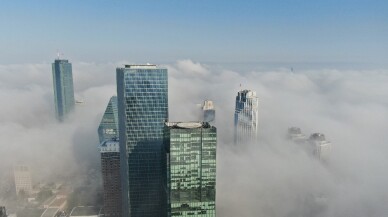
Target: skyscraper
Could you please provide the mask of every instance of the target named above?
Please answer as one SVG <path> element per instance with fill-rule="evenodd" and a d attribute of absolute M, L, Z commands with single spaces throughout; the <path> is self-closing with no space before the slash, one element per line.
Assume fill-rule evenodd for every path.
<path fill-rule="evenodd" d="M 123 217 L 146 217 L 165 216 L 165 201 L 163 185 L 163 178 L 165 171 L 162 161 L 164 156 L 163 149 L 163 134 L 164 124 L 168 119 L 168 86 L 167 69 L 159 68 L 155 65 L 127 65 L 123 68 L 117 68 L 116 72 L 117 76 L 117 85 L 118 107 L 119 128 L 122 187 L 122 202 Z"/>
<path fill-rule="evenodd" d="M 32 193 L 32 184 L 30 170 L 28 166 L 24 165 L 18 165 L 14 167 L 14 174 L 15 182 L 16 194 L 19 195 L 22 193 L 28 195 Z"/>
<path fill-rule="evenodd" d="M 117 98 L 116 96 L 112 96 L 107 106 L 99 126 L 98 131 L 99 138 L 100 142 L 101 143 L 106 140 L 119 137 L 118 124 L 118 115 L 117 102 Z"/>
<path fill-rule="evenodd" d="M 315 133 L 311 135 L 309 139 L 309 142 L 313 150 L 313 154 L 319 159 L 324 161 L 328 159 L 332 147 L 331 142 L 327 141 L 324 134 L 319 133 Z"/>
<path fill-rule="evenodd" d="M 63 121 L 68 114 L 74 109 L 75 102 L 74 97 L 73 81 L 72 72 L 72 67 L 68 60 L 64 60 L 56 59 L 52 66 L 54 92 L 56 116 L 59 121 Z"/>
<path fill-rule="evenodd" d="M 258 114 L 258 98 L 255 91 L 247 90 L 242 90 L 237 93 L 236 99 L 234 120 L 234 143 L 237 144 L 246 143 L 254 141 L 257 139 Z"/>
<path fill-rule="evenodd" d="M 217 137 L 216 128 L 207 123 L 191 122 L 179 123 L 166 123 L 165 137 L 167 153 L 167 190 L 168 216 L 216 217 L 216 212 L 215 202 L 216 194 L 216 155 Z"/>
<path fill-rule="evenodd" d="M 112 139 L 103 141 L 100 146 L 101 160 L 101 165 L 103 182 L 104 192 L 104 213 L 106 217 L 121 217 L 121 192 L 120 169 L 120 160 L 119 143 L 117 139 Z"/>
<path fill-rule="evenodd" d="M 288 136 L 287 134 L 288 139 L 296 143 L 305 143 L 307 141 L 307 137 L 303 134 L 300 128 L 296 127 L 290 127 L 288 130 Z"/>
<path fill-rule="evenodd" d="M 209 100 L 205 100 L 202 108 L 203 112 L 203 121 L 206 122 L 211 122 L 215 121 L 215 110 L 213 101 Z"/>

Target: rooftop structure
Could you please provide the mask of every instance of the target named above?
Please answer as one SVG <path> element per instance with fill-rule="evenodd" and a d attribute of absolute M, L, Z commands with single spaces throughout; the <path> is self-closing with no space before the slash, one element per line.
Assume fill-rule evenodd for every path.
<path fill-rule="evenodd" d="M 74 208 L 73 208 L 71 212 L 70 213 L 69 217 L 99 217 L 100 215 L 100 211 L 101 209 L 96 207 L 90 206 L 79 206 Z"/>

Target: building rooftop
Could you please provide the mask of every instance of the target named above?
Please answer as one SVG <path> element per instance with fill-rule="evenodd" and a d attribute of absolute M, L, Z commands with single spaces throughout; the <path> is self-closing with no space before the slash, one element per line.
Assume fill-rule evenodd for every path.
<path fill-rule="evenodd" d="M 209 100 L 205 100 L 203 106 L 203 110 L 207 110 L 214 109 L 214 105 L 213 101 Z"/>
<path fill-rule="evenodd" d="M 166 126 L 167 126 L 174 129 L 187 129 L 204 128 L 209 128 L 211 127 L 209 123 L 207 122 L 196 122 L 192 121 L 194 122 L 166 122 Z"/>
<path fill-rule="evenodd" d="M 100 208 L 95 207 L 91 206 L 80 206 L 73 208 L 73 209 L 70 214 L 70 217 L 98 217 L 100 212 Z"/>
<path fill-rule="evenodd" d="M 157 67 L 156 65 L 152 64 L 136 64 L 132 65 L 125 65 L 125 68 L 138 69 L 156 69 Z"/>

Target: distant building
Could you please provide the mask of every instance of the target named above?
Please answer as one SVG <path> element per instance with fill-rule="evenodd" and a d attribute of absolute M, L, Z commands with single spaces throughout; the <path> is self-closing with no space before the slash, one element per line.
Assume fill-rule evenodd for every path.
<path fill-rule="evenodd" d="M 237 144 L 247 143 L 251 142 L 256 141 L 257 137 L 258 119 L 258 98 L 255 91 L 247 90 L 242 90 L 237 93 L 235 105 L 234 126 L 234 143 Z"/>
<path fill-rule="evenodd" d="M 7 215 L 5 207 L 0 207 L 0 217 L 7 217 Z"/>
<path fill-rule="evenodd" d="M 309 139 L 309 142 L 313 150 L 313 154 L 318 158 L 321 160 L 327 160 L 327 158 L 328 158 L 332 148 L 332 146 L 331 142 L 327 141 L 324 134 L 319 133 L 315 133 L 311 135 Z"/>
<path fill-rule="evenodd" d="M 63 121 L 70 112 L 74 110 L 75 103 L 74 96 L 73 80 L 72 71 L 72 66 L 68 60 L 64 60 L 56 59 L 52 65 L 53 82 L 54 90 L 55 106 L 56 116 L 59 121 Z"/>
<path fill-rule="evenodd" d="M 166 200 L 164 194 L 165 190 L 162 181 L 165 174 L 164 166 L 162 164 L 163 152 L 163 134 L 164 124 L 168 119 L 168 82 L 167 69 L 158 67 L 155 65 L 145 64 L 147 65 L 127 65 L 123 68 L 117 68 L 116 72 L 117 82 L 118 113 L 119 123 L 120 153 L 121 165 L 120 165 L 122 181 L 122 216 L 141 217 L 164 217 L 166 213 L 164 209 Z"/>
<path fill-rule="evenodd" d="M 101 165 L 103 182 L 104 192 L 104 213 L 106 217 L 121 217 L 121 192 L 120 169 L 120 154 L 119 141 L 115 139 L 110 139 L 112 140 L 107 140 L 101 143 L 100 147 L 101 159 Z"/>
<path fill-rule="evenodd" d="M 167 176 L 166 181 L 168 200 L 168 216 L 193 216 L 216 217 L 216 157 L 217 135 L 216 128 L 207 123 L 193 122 L 179 122 L 177 123 L 166 123 L 165 136 L 167 155 Z"/>
<path fill-rule="evenodd" d="M 292 141 L 296 143 L 303 143 L 307 141 L 307 139 L 306 135 L 303 134 L 300 128 L 296 127 L 291 127 L 288 129 L 288 133 L 287 138 Z"/>
<path fill-rule="evenodd" d="M 19 195 L 22 193 L 23 193 L 26 195 L 30 195 L 32 192 L 32 183 L 30 169 L 28 166 L 24 165 L 18 165 L 14 167 L 14 176 L 15 180 L 16 194 Z"/>
<path fill-rule="evenodd" d="M 117 102 L 117 98 L 116 96 L 112 96 L 107 106 L 99 126 L 98 131 L 99 139 L 101 144 L 104 140 L 109 140 L 113 138 L 117 138 L 119 137 L 118 124 L 118 117 Z"/>
<path fill-rule="evenodd" d="M 70 213 L 69 217 L 98 217 L 102 214 L 100 213 L 101 209 L 96 207 L 90 206 L 80 206 L 73 208 L 71 212 Z"/>
<path fill-rule="evenodd" d="M 206 122 L 214 122 L 215 120 L 215 110 L 213 101 L 209 100 L 205 100 L 202 108 L 203 112 L 203 121 Z"/>

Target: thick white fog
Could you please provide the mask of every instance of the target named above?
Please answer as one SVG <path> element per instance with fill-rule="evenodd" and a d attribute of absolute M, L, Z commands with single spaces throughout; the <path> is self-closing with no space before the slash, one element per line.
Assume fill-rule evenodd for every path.
<path fill-rule="evenodd" d="M 253 71 L 239 71 L 197 63 L 190 60 L 182 60 L 165 66 L 169 71 L 169 112 L 171 121 L 198 120 L 198 105 L 206 99 L 212 99 L 216 106 L 216 125 L 218 129 L 217 172 L 217 216 L 227 217 L 244 216 L 298 217 L 302 216 L 355 217 L 385 216 L 388 212 L 388 171 L 388 70 L 363 71 L 326 69 L 295 71 L 284 69 Z M 0 65 L 0 145 L 0 180 L 8 179 L 12 164 L 25 163 L 32 166 L 34 184 L 44 180 L 71 180 L 75 186 L 85 178 L 84 174 L 92 169 L 99 170 L 99 160 L 97 128 L 110 97 L 115 94 L 115 69 L 123 63 L 98 64 L 73 62 L 73 75 L 76 99 L 85 102 L 76 106 L 76 111 L 65 123 L 59 124 L 55 121 L 51 68 L 51 64 L 11 65 Z M 241 147 L 233 146 L 233 118 L 235 95 L 241 89 L 251 89 L 256 91 L 259 98 L 259 135 L 257 143 Z M 324 164 L 304 151 L 300 146 L 286 141 L 287 128 L 298 125 L 306 135 L 317 132 L 324 133 L 333 146 L 329 160 Z M 90 182 L 96 189 L 101 188 L 100 177 Z M 0 196 L 0 201 L 7 199 Z"/>

